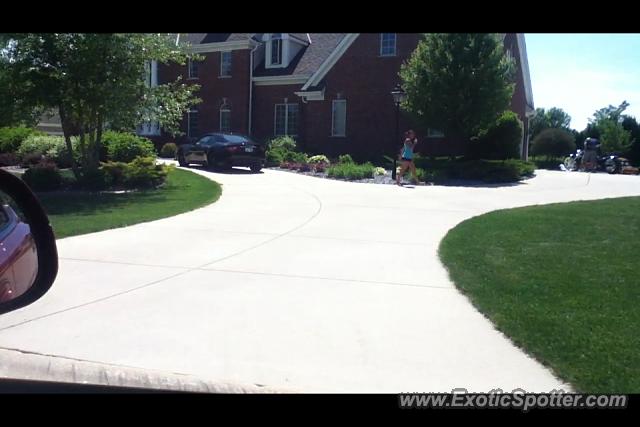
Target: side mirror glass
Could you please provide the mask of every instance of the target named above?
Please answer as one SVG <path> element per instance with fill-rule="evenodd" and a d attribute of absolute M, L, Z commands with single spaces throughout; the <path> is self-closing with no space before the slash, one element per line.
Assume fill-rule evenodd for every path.
<path fill-rule="evenodd" d="M 41 297 L 51 286 L 57 273 L 58 261 L 55 239 L 47 217 L 42 207 L 33 193 L 21 180 L 5 171 L 0 171 L 0 313 L 11 311 L 29 304 Z"/>

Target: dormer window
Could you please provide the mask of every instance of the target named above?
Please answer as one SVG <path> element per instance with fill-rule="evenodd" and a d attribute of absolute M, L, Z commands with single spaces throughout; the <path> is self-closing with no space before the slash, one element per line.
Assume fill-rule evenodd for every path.
<path fill-rule="evenodd" d="M 282 40 L 280 39 L 272 39 L 271 44 L 271 65 L 281 65 L 282 63 Z"/>
<path fill-rule="evenodd" d="M 286 53 L 285 40 L 282 33 L 275 33 L 269 35 L 267 46 L 267 62 L 266 64 L 267 68 L 277 68 L 286 66 L 284 58 Z"/>

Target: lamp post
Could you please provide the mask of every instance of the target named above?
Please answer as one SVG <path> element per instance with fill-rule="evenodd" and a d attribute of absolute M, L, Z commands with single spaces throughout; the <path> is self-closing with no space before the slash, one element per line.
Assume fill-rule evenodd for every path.
<path fill-rule="evenodd" d="M 400 104 L 405 100 L 407 95 L 401 88 L 400 84 L 397 84 L 395 88 L 391 92 L 396 108 L 396 121 L 394 137 L 393 139 L 395 148 L 395 141 L 399 134 L 399 118 Z M 392 178 L 394 180 L 396 179 L 397 161 L 397 153 L 394 153 L 393 161 Z"/>

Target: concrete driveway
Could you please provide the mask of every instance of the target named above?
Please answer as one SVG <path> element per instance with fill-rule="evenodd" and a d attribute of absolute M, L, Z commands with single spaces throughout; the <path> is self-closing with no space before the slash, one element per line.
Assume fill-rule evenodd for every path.
<path fill-rule="evenodd" d="M 189 375 L 219 383 L 256 385 L 303 392 L 449 392 L 456 387 L 477 391 L 525 389 L 540 392 L 566 388 L 552 373 L 513 345 L 454 288 L 437 256 L 437 246 L 448 230 L 463 220 L 492 210 L 528 205 L 640 194 L 640 177 L 539 171 L 537 177 L 515 186 L 481 188 L 428 186 L 412 188 L 339 182 L 268 170 L 260 174 L 221 174 L 196 171 L 223 184 L 223 194 L 217 203 L 186 214 L 129 227 L 59 240 L 60 274 L 50 293 L 31 306 L 0 317 L 0 350 L 0 366 L 11 366 L 3 354 L 38 355 L 45 360 L 64 360 L 110 367 Z"/>

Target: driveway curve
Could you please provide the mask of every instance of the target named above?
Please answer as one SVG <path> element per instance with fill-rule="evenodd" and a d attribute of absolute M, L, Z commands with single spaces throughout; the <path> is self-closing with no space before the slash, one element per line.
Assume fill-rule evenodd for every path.
<path fill-rule="evenodd" d="M 220 201 L 198 210 L 152 222 L 59 240 L 60 269 L 57 281 L 47 295 L 33 305 L 0 317 L 0 349 L 116 366 L 182 374 L 229 384 L 249 384 L 302 392 L 449 392 L 457 387 L 480 392 L 494 389 L 544 392 L 569 387 L 511 343 L 456 290 L 437 256 L 438 245 L 449 229 L 465 219 L 497 209 L 558 202 L 640 195 L 640 177 L 539 171 L 536 177 L 518 185 L 497 187 L 404 187 L 340 182 L 269 170 L 253 175 L 240 169 L 228 174 L 196 171 L 224 185 Z"/>

